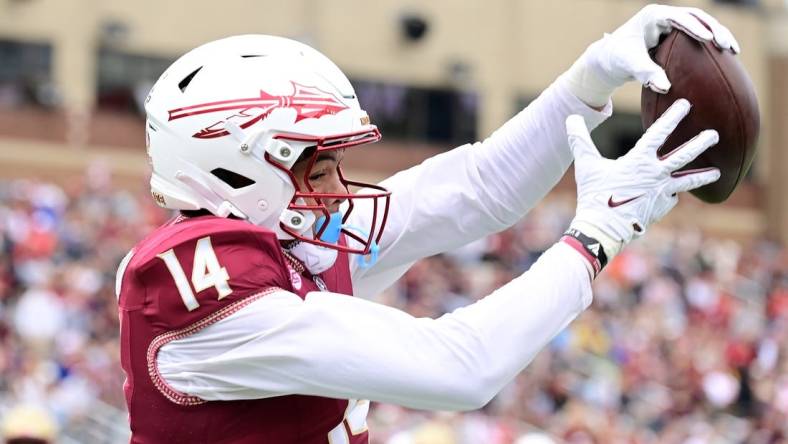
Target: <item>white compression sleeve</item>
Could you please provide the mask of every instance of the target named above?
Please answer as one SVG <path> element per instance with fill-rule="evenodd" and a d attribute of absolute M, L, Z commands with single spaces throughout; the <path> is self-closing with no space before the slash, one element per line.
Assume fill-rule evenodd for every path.
<path fill-rule="evenodd" d="M 362 398 L 425 409 L 463 410 L 481 407 L 533 359 L 540 350 L 591 302 L 591 288 L 583 257 L 566 245 L 559 242 L 546 252 L 527 272 L 480 301 L 437 319 L 415 318 L 401 311 L 357 298 L 322 292 L 309 293 L 304 301 L 294 294 L 283 291 L 266 296 L 229 317 L 190 336 L 173 341 L 161 348 L 157 358 L 159 373 L 176 390 L 208 400 L 250 399 L 295 394 L 315 395 L 338 398 Z"/>
<path fill-rule="evenodd" d="M 601 112 L 593 110 L 568 91 L 567 85 L 559 79 L 527 107 L 482 142 L 462 146 L 431 158 L 419 165 L 394 175 L 381 183 L 393 192 L 387 225 L 380 244 L 380 254 L 377 264 L 367 269 L 353 268 L 353 282 L 356 296 L 370 298 L 386 288 L 403 273 L 413 261 L 455 248 L 507 228 L 519 220 L 555 186 L 573 160 L 566 138 L 565 119 L 571 114 L 582 114 L 591 129 L 610 115 L 611 105 Z M 361 201 L 351 215 L 350 225 L 368 226 L 371 215 L 370 202 Z"/>

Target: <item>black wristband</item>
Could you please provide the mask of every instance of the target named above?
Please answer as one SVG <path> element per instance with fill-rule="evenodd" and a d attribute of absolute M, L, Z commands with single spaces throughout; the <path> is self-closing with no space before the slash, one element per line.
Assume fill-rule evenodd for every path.
<path fill-rule="evenodd" d="M 584 234 L 578 230 L 570 228 L 564 234 L 561 240 L 573 247 L 590 261 L 594 272 L 594 278 L 607 265 L 608 259 L 603 247 L 599 241 Z"/>

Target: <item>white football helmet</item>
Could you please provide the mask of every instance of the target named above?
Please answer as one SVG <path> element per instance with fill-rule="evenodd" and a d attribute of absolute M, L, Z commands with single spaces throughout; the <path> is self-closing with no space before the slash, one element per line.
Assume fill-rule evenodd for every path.
<path fill-rule="evenodd" d="M 377 142 L 381 135 L 360 106 L 352 86 L 341 70 L 326 57 L 307 45 L 285 38 L 262 35 L 242 35 L 210 42 L 191 51 L 174 62 L 156 82 L 145 102 L 147 146 L 153 169 L 150 185 L 154 200 L 162 207 L 183 210 L 205 209 L 220 217 L 234 216 L 274 230 L 281 239 L 296 239 L 357 254 L 367 254 L 380 237 L 387 217 L 390 193 L 382 187 L 349 181 L 339 172 L 347 194 L 317 194 L 306 179 L 319 152 Z M 321 199 L 348 199 L 348 209 L 342 217 L 345 221 L 353 209 L 355 199 L 369 199 L 373 204 L 362 206 L 372 211 L 371 226 L 345 233 L 360 243 L 354 248 L 322 241 L 320 233 L 312 233 L 316 210 L 331 218 Z M 315 147 L 305 177 L 306 189 L 300 189 L 290 169 L 306 149 Z M 350 186 L 366 189 L 361 193 L 351 194 Z M 307 205 L 308 198 L 314 199 L 318 204 Z"/>

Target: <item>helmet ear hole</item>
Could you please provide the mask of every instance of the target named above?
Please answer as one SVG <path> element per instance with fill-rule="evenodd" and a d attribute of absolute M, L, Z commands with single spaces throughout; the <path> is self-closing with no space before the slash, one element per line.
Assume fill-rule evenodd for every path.
<path fill-rule="evenodd" d="M 231 171 L 227 170 L 223 168 L 217 168 L 213 170 L 212 169 L 211 173 L 234 189 L 238 189 L 253 185 L 255 181 L 247 177 Z"/>

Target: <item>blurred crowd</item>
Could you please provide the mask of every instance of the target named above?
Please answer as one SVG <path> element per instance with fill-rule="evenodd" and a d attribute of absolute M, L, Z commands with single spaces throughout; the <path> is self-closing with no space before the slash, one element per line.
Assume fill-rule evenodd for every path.
<path fill-rule="evenodd" d="M 746 243 L 706 237 L 689 227 L 655 227 L 613 261 L 595 283 L 595 303 L 543 350 L 529 367 L 483 410 L 464 414 L 417 412 L 389 405 L 374 405 L 369 420 L 373 444 L 408 444 L 675 443 L 679 444 L 730 443 L 761 444 L 787 442 L 788 418 L 788 251 L 776 243 L 756 238 Z M 98 403 L 124 409 L 117 335 L 118 331 L 114 291 L 116 266 L 134 242 L 170 216 L 153 205 L 143 189 L 138 193 L 118 190 L 98 168 L 65 187 L 34 181 L 0 182 L 0 429 L 9 439 L 24 421 L 42 425 L 40 434 L 48 440 L 96 411 Z M 555 200 L 540 206 L 515 227 L 453 252 L 420 261 L 378 300 L 417 315 L 435 317 L 478 299 L 527 269 L 562 233 L 572 215 L 572 203 Z M 30 420 L 30 405 L 47 418 Z"/>
<path fill-rule="evenodd" d="M 96 399 L 121 408 L 124 404 L 119 356 L 117 307 L 114 295 L 115 271 L 120 260 L 140 237 L 165 220 L 168 216 L 148 202 L 147 195 L 114 190 L 98 164 L 82 181 L 77 181 L 64 188 L 48 183 L 29 181 L 0 182 L 0 407 L 5 406 L 12 420 L 15 406 L 34 406 L 50 415 L 52 422 L 62 429 L 95 410 Z M 21 427 L 1 420 L 3 429 Z M 36 432 L 35 421 L 23 427 Z"/>

